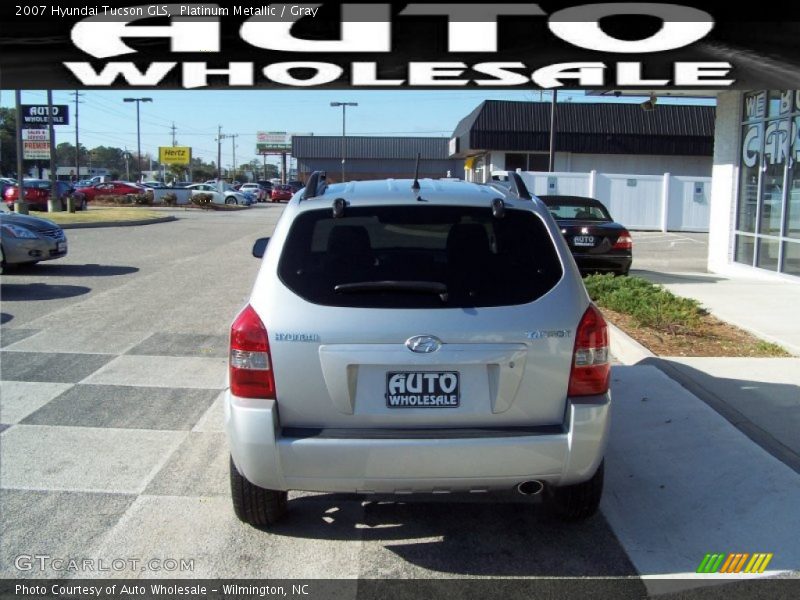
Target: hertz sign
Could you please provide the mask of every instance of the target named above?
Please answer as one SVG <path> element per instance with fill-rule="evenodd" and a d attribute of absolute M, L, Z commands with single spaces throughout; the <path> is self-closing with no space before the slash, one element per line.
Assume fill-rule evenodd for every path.
<path fill-rule="evenodd" d="M 189 165 L 191 161 L 191 147 L 169 146 L 171 147 L 159 147 L 159 162 L 163 164 L 172 165 Z"/>

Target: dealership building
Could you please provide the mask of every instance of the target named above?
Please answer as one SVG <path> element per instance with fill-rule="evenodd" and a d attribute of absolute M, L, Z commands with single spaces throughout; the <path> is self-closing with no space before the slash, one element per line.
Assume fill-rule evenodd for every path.
<path fill-rule="evenodd" d="M 557 104 L 554 172 L 583 172 L 628 173 L 642 175 L 660 175 L 668 172 L 674 175 L 704 177 L 711 176 L 715 109 L 710 106 L 668 105 L 645 111 L 639 104 L 603 103 L 563 103 Z M 550 103 L 486 100 L 459 122 L 450 140 L 450 156 L 464 159 L 464 175 L 467 180 L 486 182 L 496 170 L 548 171 L 551 121 L 551 107 Z"/>
<path fill-rule="evenodd" d="M 755 91 L 728 91 L 716 93 L 717 109 L 713 160 L 708 267 L 710 271 L 733 275 L 757 275 L 800 282 L 800 147 L 800 90 L 759 90 Z"/>

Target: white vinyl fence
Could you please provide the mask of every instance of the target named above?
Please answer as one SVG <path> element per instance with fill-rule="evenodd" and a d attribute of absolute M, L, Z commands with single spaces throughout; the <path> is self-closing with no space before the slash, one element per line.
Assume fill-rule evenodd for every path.
<path fill-rule="evenodd" d="M 674 176 L 669 173 L 662 175 L 609 174 L 593 171 L 586 173 L 560 172 L 519 172 L 529 190 L 536 195 L 571 195 L 592 197 L 601 201 L 608 209 L 614 219 L 631 229 L 649 230 L 707 232 L 709 224 L 709 207 L 711 184 L 711 177 L 696 177 Z M 491 175 L 505 179 L 508 175 L 508 171 L 496 171 Z"/>

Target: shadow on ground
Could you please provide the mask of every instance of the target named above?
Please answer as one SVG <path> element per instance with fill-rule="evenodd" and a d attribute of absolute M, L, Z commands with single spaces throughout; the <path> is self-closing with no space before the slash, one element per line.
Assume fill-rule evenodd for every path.
<path fill-rule="evenodd" d="M 81 265 L 73 264 L 47 263 L 41 263 L 30 265 L 22 265 L 9 270 L 7 274 L 60 276 L 83 277 L 98 277 L 126 275 L 138 272 L 140 270 L 136 267 L 92 264 L 85 264 Z"/>
<path fill-rule="evenodd" d="M 652 282 L 662 284 L 683 283 L 687 284 L 694 283 L 714 283 L 726 280 L 724 278 L 711 275 L 699 274 L 695 275 L 667 273 L 643 269 L 638 269 L 632 268 L 631 275 L 637 276 Z"/>
<path fill-rule="evenodd" d="M 396 496 L 383 497 L 336 494 L 321 494 L 290 499 L 287 518 L 269 529 L 270 535 L 332 540 L 360 540 L 366 545 L 376 542 L 376 552 L 391 553 L 407 564 L 431 571 L 468 576 L 635 576 L 636 572 L 603 516 L 599 514 L 583 523 L 566 523 L 555 518 L 541 503 L 526 500 L 493 502 L 491 495 L 471 502 L 468 496 L 462 501 L 430 501 L 423 497 L 398 500 Z M 391 570 L 398 561 L 387 558 L 385 568 Z"/>
<path fill-rule="evenodd" d="M 4 283 L 0 285 L 0 294 L 5 302 L 17 301 L 47 300 L 69 298 L 89 293 L 92 289 L 84 286 L 64 285 L 53 285 L 40 283 L 18 284 L 8 284 Z M 4 317 L 3 323 L 7 322 Z"/>
<path fill-rule="evenodd" d="M 796 436 L 800 427 L 800 386 L 788 383 L 781 383 L 745 378 L 734 378 L 720 377 L 678 361 L 656 357 L 643 359 L 637 365 L 652 365 L 661 370 L 710 406 L 748 437 L 787 466 L 800 473 L 800 439 Z M 791 368 L 793 358 L 781 359 L 786 362 L 786 368 Z M 752 359 L 757 361 L 770 359 Z"/>

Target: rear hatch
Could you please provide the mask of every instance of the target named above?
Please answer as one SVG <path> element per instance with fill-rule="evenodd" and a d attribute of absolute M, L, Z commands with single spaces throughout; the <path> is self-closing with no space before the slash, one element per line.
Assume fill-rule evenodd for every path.
<path fill-rule="evenodd" d="M 588 302 L 578 279 L 565 276 L 553 236 L 541 217 L 530 210 L 508 209 L 502 218 L 494 218 L 490 208 L 417 204 L 410 206 L 349 206 L 344 216 L 334 219 L 330 207 L 301 211 L 290 227 L 278 258 L 265 261 L 266 283 L 257 285 L 251 302 L 268 331 L 280 419 L 283 427 L 344 428 L 427 428 L 526 427 L 562 424 L 576 327 Z"/>

